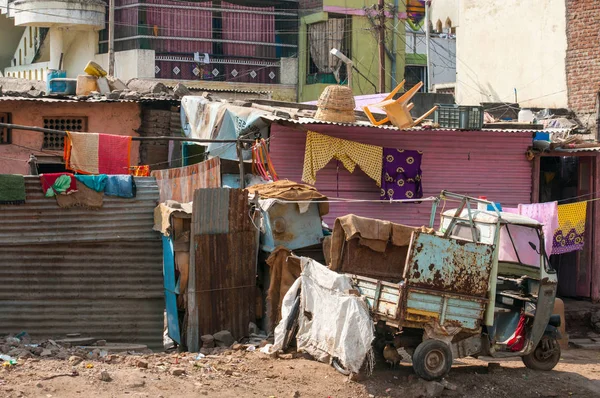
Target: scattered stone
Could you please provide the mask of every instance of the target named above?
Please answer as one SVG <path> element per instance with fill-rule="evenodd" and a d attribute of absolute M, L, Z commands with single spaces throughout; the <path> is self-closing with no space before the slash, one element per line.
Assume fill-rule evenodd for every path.
<path fill-rule="evenodd" d="M 98 346 L 106 346 L 107 341 L 105 340 L 99 340 L 94 343 Z"/>
<path fill-rule="evenodd" d="M 17 356 L 18 356 L 19 359 L 23 359 L 32 358 L 33 356 L 33 354 L 29 351 L 25 349 L 22 349 Z"/>
<path fill-rule="evenodd" d="M 100 374 L 100 380 L 105 382 L 109 382 L 112 381 L 112 377 L 110 375 L 107 371 L 102 371 Z"/>
<path fill-rule="evenodd" d="M 207 348 L 203 347 L 200 349 L 200 353 L 206 356 L 207 355 L 208 355 L 212 354 L 212 348 Z"/>
<path fill-rule="evenodd" d="M 40 354 L 41 357 L 49 357 L 53 355 L 51 350 L 47 349 L 43 349 L 41 353 Z"/>
<path fill-rule="evenodd" d="M 36 385 L 37 388 L 43 388 L 43 384 L 40 382 L 39 381 Z"/>
<path fill-rule="evenodd" d="M 231 376 L 233 373 L 234 372 L 230 369 L 227 369 L 225 372 L 226 375 Z"/>
<path fill-rule="evenodd" d="M 184 85 L 180 83 L 179 83 L 175 86 L 174 91 L 174 96 L 179 99 L 187 95 L 191 95 L 191 93 L 189 89 Z"/>
<path fill-rule="evenodd" d="M 41 347 L 35 347 L 30 351 L 35 355 L 36 355 L 40 356 L 45 349 Z"/>
<path fill-rule="evenodd" d="M 57 353 L 55 355 L 57 359 L 66 360 L 70 355 L 69 351 L 65 349 L 62 349 Z"/>
<path fill-rule="evenodd" d="M 287 354 L 280 354 L 278 357 L 281 359 L 287 360 L 292 359 L 294 358 L 293 354 L 289 353 Z"/>
<path fill-rule="evenodd" d="M 127 89 L 127 86 L 120 80 L 119 79 L 112 76 L 106 76 L 109 86 L 112 91 L 117 90 L 121 90 Z"/>
<path fill-rule="evenodd" d="M 66 334 L 66 337 L 69 338 L 76 338 L 81 336 L 81 334 L 79 333 L 69 333 L 71 334 Z"/>
<path fill-rule="evenodd" d="M 241 344 L 234 344 L 232 347 L 232 349 L 238 351 L 243 349 L 245 347 Z"/>
<path fill-rule="evenodd" d="M 207 349 L 212 348 L 215 346 L 215 338 L 211 335 L 204 335 L 202 336 L 201 337 L 202 343 L 202 347 Z"/>
<path fill-rule="evenodd" d="M 118 100 L 120 98 L 120 94 L 123 92 L 119 90 L 113 90 L 113 91 L 107 94 L 106 97 L 108 99 L 114 100 Z"/>
<path fill-rule="evenodd" d="M 127 100 L 138 100 L 141 98 L 140 94 L 136 91 L 129 91 L 131 92 L 123 93 L 120 96 L 120 98 Z"/>
<path fill-rule="evenodd" d="M 300 398 L 300 396 L 301 396 L 299 391 L 295 391 L 292 395 L 291 397 L 294 398 Z"/>
<path fill-rule="evenodd" d="M 426 394 L 426 397 L 431 398 L 433 398 L 441 396 L 444 391 L 444 387 L 441 383 L 434 381 L 430 381 L 426 382 L 424 381 L 425 390 Z"/>
<path fill-rule="evenodd" d="M 488 373 L 493 373 L 502 372 L 503 370 L 500 363 L 498 362 L 489 362 L 487 367 Z"/>
<path fill-rule="evenodd" d="M 136 362 L 136 366 L 140 368 L 148 369 L 148 363 L 147 361 L 139 360 Z"/>
<path fill-rule="evenodd" d="M 48 341 L 53 343 L 50 343 L 54 345 L 73 346 L 85 346 L 93 344 L 97 341 L 97 339 L 93 337 L 67 337 L 67 338 L 54 342 L 51 340 Z"/>
<path fill-rule="evenodd" d="M 445 389 L 453 391 L 455 391 L 459 388 L 455 384 L 451 383 L 444 379 L 441 379 L 443 380 L 439 383 L 443 385 Z"/>
<path fill-rule="evenodd" d="M 132 382 L 127 384 L 127 388 L 140 388 L 145 386 L 145 381 L 142 379 L 137 379 Z"/>
<path fill-rule="evenodd" d="M 168 93 L 169 91 L 167 87 L 162 83 L 152 80 L 132 79 L 128 81 L 127 86 L 130 90 L 139 92 L 140 93 L 145 94 Z"/>
<path fill-rule="evenodd" d="M 77 356 L 70 356 L 69 358 L 69 362 L 72 366 L 76 366 L 82 362 L 83 360 L 83 359 Z"/>
<path fill-rule="evenodd" d="M 262 348 L 268 344 L 270 343 L 266 340 L 262 340 L 259 345 L 259 348 Z"/>
<path fill-rule="evenodd" d="M 185 370 L 181 369 L 175 369 L 172 371 L 172 375 L 177 376 L 181 376 L 185 374 Z"/>
<path fill-rule="evenodd" d="M 235 340 L 229 331 L 225 330 L 221 330 L 223 331 L 218 332 L 213 335 L 214 339 L 215 342 L 218 347 L 229 347 L 233 344 Z"/>

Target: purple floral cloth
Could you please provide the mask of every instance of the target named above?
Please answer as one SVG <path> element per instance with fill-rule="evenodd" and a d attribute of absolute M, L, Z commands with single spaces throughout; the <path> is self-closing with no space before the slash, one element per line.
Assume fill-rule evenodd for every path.
<path fill-rule="evenodd" d="M 381 194 L 381 199 L 384 200 L 418 199 L 423 197 L 422 184 L 422 173 L 421 169 L 422 151 L 407 150 L 391 148 L 383 148 L 383 160 Z"/>

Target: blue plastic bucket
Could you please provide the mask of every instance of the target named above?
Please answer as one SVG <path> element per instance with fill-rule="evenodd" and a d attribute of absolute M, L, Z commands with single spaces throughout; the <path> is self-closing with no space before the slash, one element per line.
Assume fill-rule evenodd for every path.
<path fill-rule="evenodd" d="M 55 78 L 66 78 L 66 70 L 58 70 L 48 69 L 46 78 L 47 86 L 47 95 L 56 94 L 63 94 L 66 90 L 66 82 L 55 82 L 52 84 L 50 84 L 50 81 Z"/>

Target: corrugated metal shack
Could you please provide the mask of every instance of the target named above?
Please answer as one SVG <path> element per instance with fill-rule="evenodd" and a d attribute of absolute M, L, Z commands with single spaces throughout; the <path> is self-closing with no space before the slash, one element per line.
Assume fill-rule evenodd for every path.
<path fill-rule="evenodd" d="M 63 336 L 67 333 L 79 333 L 115 342 L 142 343 L 153 349 L 162 349 L 164 297 L 162 282 L 162 248 L 159 234 L 153 231 L 153 210 L 158 200 L 158 189 L 154 178 L 136 178 L 137 197 L 129 199 L 106 196 L 102 209 L 90 210 L 79 207 L 68 209 L 58 207 L 55 198 L 44 198 L 38 177 L 26 177 L 26 205 L 0 205 L 0 335 L 25 331 L 35 338 Z"/>
<path fill-rule="evenodd" d="M 309 122 L 285 121 L 286 125 L 275 123 L 271 125 L 270 155 L 279 177 L 301 182 L 305 151 L 306 131 L 313 131 L 334 137 L 362 143 L 392 148 L 423 151 L 422 165 L 424 198 L 439 195 L 443 189 L 477 197 L 482 195 L 507 207 L 514 206 L 520 203 L 530 203 L 532 199 L 532 163 L 524 155 L 532 143 L 533 131 L 496 130 L 465 131 L 441 129 L 417 129 L 399 130 L 392 126 L 381 128 L 357 125 L 340 125 L 320 122 L 313 119 Z M 336 218 L 349 213 L 371 218 L 383 219 L 402 224 L 415 226 L 428 225 L 431 209 L 431 202 L 398 204 L 369 202 L 379 200 L 379 187 L 360 169 L 351 174 L 334 160 L 318 172 L 315 187 L 322 193 L 332 199 L 339 197 L 367 201 L 350 203 L 331 203 L 329 213 L 324 219 L 331 227 Z"/>

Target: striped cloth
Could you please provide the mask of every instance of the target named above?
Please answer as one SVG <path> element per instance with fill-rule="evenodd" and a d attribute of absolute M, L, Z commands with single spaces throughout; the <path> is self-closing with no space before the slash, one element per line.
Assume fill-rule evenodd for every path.
<path fill-rule="evenodd" d="M 122 136 L 92 133 L 81 133 L 67 132 L 68 137 L 65 143 L 65 160 L 67 169 L 74 171 L 81 174 L 107 174 L 111 175 L 120 174 L 129 174 L 131 138 L 130 136 Z"/>

